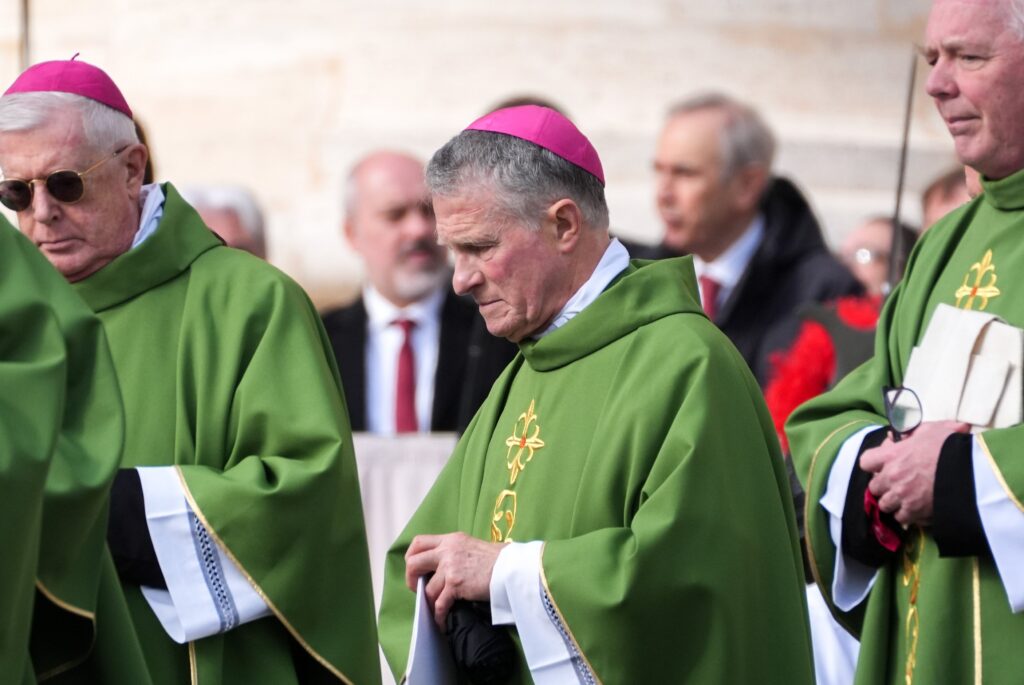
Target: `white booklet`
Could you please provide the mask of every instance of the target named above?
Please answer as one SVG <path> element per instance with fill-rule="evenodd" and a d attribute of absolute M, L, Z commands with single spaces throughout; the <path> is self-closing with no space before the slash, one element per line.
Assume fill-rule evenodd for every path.
<path fill-rule="evenodd" d="M 434 622 L 433 614 L 426 597 L 425 590 L 426 580 L 422 576 L 418 579 L 412 634 L 405 677 L 402 681 L 407 685 L 443 685 L 456 682 L 456 670 L 447 639 Z"/>

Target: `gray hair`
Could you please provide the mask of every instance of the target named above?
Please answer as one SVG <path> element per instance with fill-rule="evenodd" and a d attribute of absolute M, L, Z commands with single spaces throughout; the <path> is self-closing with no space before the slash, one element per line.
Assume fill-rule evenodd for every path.
<path fill-rule="evenodd" d="M 54 91 L 42 91 L 11 94 L 0 97 L 0 132 L 14 132 L 31 130 L 44 125 L 55 112 L 72 107 L 80 113 L 86 142 L 95 149 L 105 151 L 140 142 L 133 121 L 126 115 L 108 106 L 86 97 L 74 94 Z"/>
<path fill-rule="evenodd" d="M 196 209 L 207 209 L 217 211 L 230 211 L 236 215 L 243 229 L 255 242 L 262 244 L 265 239 L 265 224 L 262 211 L 254 195 L 246 188 L 234 185 L 193 185 L 184 187 L 181 191 L 182 198 Z"/>
<path fill-rule="evenodd" d="M 1024 0 L 1008 0 L 1006 9 L 1010 22 L 1010 27 L 1020 41 L 1024 41 Z"/>
<path fill-rule="evenodd" d="M 667 118 L 671 119 L 677 116 L 702 111 L 717 111 L 723 114 L 725 118 L 720 144 L 722 149 L 723 177 L 727 178 L 744 167 L 750 165 L 758 165 L 770 171 L 772 166 L 776 145 L 774 136 L 757 112 L 749 106 L 721 93 L 710 92 L 691 97 L 675 104 L 669 109 Z"/>
<path fill-rule="evenodd" d="M 472 130 L 466 130 L 457 135 L 433 155 L 426 170 L 426 183 L 431 196 L 455 196 L 469 184 L 482 184 L 494 192 L 505 219 L 514 218 L 529 228 L 538 228 L 543 211 L 553 203 L 564 198 L 571 199 L 580 209 L 586 223 L 593 228 L 606 230 L 609 225 L 609 213 L 602 184 L 595 176 L 536 144 L 505 134 Z"/>

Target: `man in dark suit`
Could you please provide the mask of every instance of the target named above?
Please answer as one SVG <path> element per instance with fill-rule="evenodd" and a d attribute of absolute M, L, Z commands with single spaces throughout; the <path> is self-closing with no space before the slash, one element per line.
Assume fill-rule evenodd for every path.
<path fill-rule="evenodd" d="M 353 430 L 386 434 L 419 431 L 463 431 L 500 372 L 517 351 L 515 345 L 489 335 L 473 303 L 456 296 L 450 287 L 446 252 L 436 241 L 434 217 L 424 184 L 422 162 L 406 154 L 379 150 L 366 156 L 354 166 L 347 180 L 344 230 L 348 240 L 365 262 L 367 280 L 360 298 L 350 306 L 324 313 L 324 323 L 337 359 Z"/>
<path fill-rule="evenodd" d="M 726 96 L 710 93 L 684 101 L 670 110 L 656 150 L 657 204 L 666 229 L 660 246 L 652 248 L 630 246 L 633 257 L 652 258 L 692 254 L 706 313 L 737 347 L 763 387 L 769 379 L 771 353 L 788 346 L 799 326 L 797 312 L 804 303 L 825 301 L 862 291 L 856 279 L 828 252 L 819 226 L 806 200 L 789 180 L 771 175 L 775 143 L 771 132 L 753 109 Z"/>

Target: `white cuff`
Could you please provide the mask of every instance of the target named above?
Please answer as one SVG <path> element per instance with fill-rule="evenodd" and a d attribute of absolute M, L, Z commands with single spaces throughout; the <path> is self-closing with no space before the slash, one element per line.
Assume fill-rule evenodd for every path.
<path fill-rule="evenodd" d="M 842 519 L 850 481 L 864 437 L 881 427 L 873 424 L 858 431 L 844 441 L 830 471 L 826 491 L 820 502 L 829 514 L 830 535 L 836 548 L 836 563 L 832 591 L 833 602 L 839 610 L 846 612 L 853 609 L 864 601 L 875 581 L 877 574 L 877 570 L 854 559 L 846 557 L 842 550 Z"/>
<path fill-rule="evenodd" d="M 175 642 L 183 643 L 230 630 L 239 625 L 271 614 L 266 604 L 238 568 L 211 537 L 188 505 L 175 467 L 137 467 L 142 486 L 148 528 L 159 565 L 167 585 L 166 590 L 143 586 L 142 592 L 164 629 Z"/>
<path fill-rule="evenodd" d="M 1011 609 L 1015 614 L 1024 611 L 1024 575 L 1021 571 L 1024 566 L 1024 513 L 1010 497 L 1002 485 L 976 435 L 972 449 L 972 461 L 978 509 L 987 540 L 1008 598 Z"/>
<path fill-rule="evenodd" d="M 502 549 L 494 566 L 490 584 L 492 623 L 496 625 L 514 624 L 519 635 L 525 657 L 534 682 L 538 685 L 560 685 L 580 682 L 565 636 L 556 623 L 557 618 L 550 615 L 544 601 L 545 596 L 540 573 L 543 542 L 536 541 L 525 543 L 509 543 Z"/>

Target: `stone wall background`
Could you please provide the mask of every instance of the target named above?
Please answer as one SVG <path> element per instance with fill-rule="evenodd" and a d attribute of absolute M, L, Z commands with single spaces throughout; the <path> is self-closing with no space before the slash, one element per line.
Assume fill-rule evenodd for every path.
<path fill-rule="evenodd" d="M 460 0 L 288 0 L 90 0 L 30 0 L 32 60 L 67 58 L 76 52 L 112 75 L 147 128 L 160 179 L 177 183 L 230 182 L 251 186 L 267 212 L 271 260 L 302 283 L 321 306 L 347 298 L 360 280 L 359 266 L 340 234 L 342 180 L 351 162 L 378 145 L 408 150 L 425 157 L 490 105 L 512 94 L 533 93 L 558 101 L 596 145 L 605 164 L 614 227 L 623 235 L 655 241 L 660 231 L 654 207 L 650 160 L 663 113 L 670 103 L 696 90 L 721 89 L 757 104 L 780 137 L 779 170 L 792 176 L 808 193 L 834 244 L 865 215 L 892 212 L 903 109 L 913 42 L 921 39 L 929 3 L 925 0 L 529 0 L 506 3 Z M 920 213 L 917 194 L 929 179 L 954 163 L 951 144 L 923 89 L 924 65 L 919 66 L 904 217 L 916 222 Z M 0 82 L 8 84 L 18 73 L 21 0 L 0 0 Z"/>

